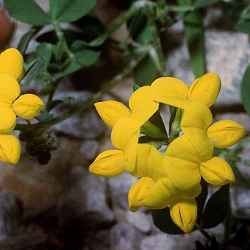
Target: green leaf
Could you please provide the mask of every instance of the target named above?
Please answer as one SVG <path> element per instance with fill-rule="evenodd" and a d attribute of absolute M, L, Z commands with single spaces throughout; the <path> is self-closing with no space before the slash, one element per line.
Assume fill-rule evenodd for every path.
<path fill-rule="evenodd" d="M 217 226 L 219 223 L 223 222 L 228 212 L 229 206 L 229 185 L 226 185 L 222 187 L 211 196 L 206 205 L 203 213 L 201 219 L 201 226 L 204 228 L 209 228 Z"/>
<path fill-rule="evenodd" d="M 151 211 L 153 219 L 153 221 L 156 227 L 160 230 L 165 233 L 172 234 L 184 234 L 172 220 L 170 214 L 169 208 L 164 208 L 166 209 L 157 210 L 153 210 Z"/>
<path fill-rule="evenodd" d="M 33 37 L 38 31 L 37 27 L 34 27 L 32 28 L 25 33 L 24 34 L 19 41 L 18 45 L 17 47 L 19 51 L 23 54 L 25 54 L 26 50 L 28 47 L 30 42 Z"/>
<path fill-rule="evenodd" d="M 84 67 L 88 67 L 96 63 L 99 57 L 99 52 L 93 51 L 94 50 L 89 50 L 85 49 L 87 50 L 80 51 L 75 54 L 74 53 L 74 58 L 70 65 L 67 67 L 63 74 L 65 76 L 73 73 Z"/>
<path fill-rule="evenodd" d="M 134 72 L 134 77 L 136 81 L 137 84 L 141 86 L 148 85 L 156 78 L 159 74 L 158 70 L 155 64 L 149 55 L 148 55 L 141 61 L 135 69 Z"/>
<path fill-rule="evenodd" d="M 31 84 L 32 80 L 36 79 L 44 70 L 45 66 L 44 60 L 40 58 L 38 58 L 33 62 L 27 70 L 21 82 L 24 85 L 29 86 L 27 85 Z"/>
<path fill-rule="evenodd" d="M 194 5 L 195 7 L 202 8 L 207 7 L 211 5 L 215 4 L 222 1 L 220 0 L 197 0 Z"/>
<path fill-rule="evenodd" d="M 250 115 L 250 64 L 249 64 L 244 74 L 243 78 L 241 82 L 241 99 L 244 107 L 248 114 Z"/>
<path fill-rule="evenodd" d="M 43 43 L 39 45 L 36 50 L 37 57 L 42 59 L 43 60 L 46 67 L 48 66 L 52 57 L 53 49 L 53 45 L 48 43 Z"/>
<path fill-rule="evenodd" d="M 205 47 L 204 42 L 204 33 L 203 20 L 202 15 L 199 10 L 195 10 L 187 13 L 188 14 L 184 14 L 183 19 L 185 34 L 187 41 L 188 48 L 191 61 L 192 70 L 195 76 L 198 77 L 205 73 L 206 71 Z M 178 0 L 179 5 L 192 5 L 193 1 L 191 0 Z"/>
<path fill-rule="evenodd" d="M 20 21 L 34 25 L 40 26 L 41 25 L 45 25 L 49 23 L 50 23 L 50 19 L 48 15 L 32 0 L 26 0 L 22 1 L 18 0 L 5 0 L 5 5 L 9 12 L 11 16 L 15 18 Z"/>
<path fill-rule="evenodd" d="M 96 0 L 50 0 L 50 14 L 53 20 L 58 21 L 68 22 L 72 22 L 79 19 L 87 14 L 94 8 L 96 4 Z"/>
<path fill-rule="evenodd" d="M 201 184 L 202 190 L 200 194 L 196 199 L 197 203 L 197 208 L 198 212 L 197 219 L 198 224 L 200 224 L 200 220 L 202 215 L 205 203 L 207 198 L 208 192 L 208 186 L 206 182 L 202 179 Z"/>

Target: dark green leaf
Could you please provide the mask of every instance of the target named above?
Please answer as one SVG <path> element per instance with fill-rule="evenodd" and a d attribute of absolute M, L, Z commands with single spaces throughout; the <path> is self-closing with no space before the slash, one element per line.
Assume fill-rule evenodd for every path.
<path fill-rule="evenodd" d="M 207 198 L 208 190 L 208 186 L 206 182 L 202 179 L 201 184 L 202 190 L 200 194 L 196 199 L 197 203 L 197 207 L 198 213 L 197 220 L 198 224 L 200 224 L 200 220 L 202 215 L 205 203 Z"/>
<path fill-rule="evenodd" d="M 204 228 L 209 228 L 217 226 L 219 223 L 223 222 L 228 212 L 229 206 L 229 185 L 226 185 L 222 187 L 211 196 L 206 205 L 203 213 L 201 219 L 201 226 Z"/>
<path fill-rule="evenodd" d="M 84 67 L 88 67 L 96 63 L 99 57 L 99 52 L 93 51 L 94 50 L 89 50 L 85 49 L 87 50 L 80 51 L 75 54 L 72 62 L 63 73 L 64 76 L 71 74 L 76 71 Z"/>
<path fill-rule="evenodd" d="M 43 43 L 41 44 L 37 47 L 36 52 L 37 56 L 43 60 L 46 67 L 49 65 L 52 55 L 53 47 L 53 45 L 48 43 Z"/>
<path fill-rule="evenodd" d="M 87 14 L 94 8 L 96 4 L 96 0 L 50 0 L 50 14 L 53 20 L 57 21 L 70 22 L 77 20 L 83 16 Z"/>
<path fill-rule="evenodd" d="M 185 34 L 187 41 L 188 48 L 191 61 L 192 70 L 195 76 L 198 77 L 205 73 L 206 71 L 205 47 L 204 42 L 204 33 L 203 20 L 202 15 L 199 10 L 194 10 L 196 11 L 189 12 L 183 16 L 184 27 L 185 29 Z M 191 0 L 178 0 L 179 4 L 182 5 L 190 5 L 194 2 Z"/>
<path fill-rule="evenodd" d="M 202 8 L 207 7 L 211 5 L 215 4 L 221 1 L 222 0 L 196 0 L 196 1 L 194 5 L 195 7 Z"/>
<path fill-rule="evenodd" d="M 40 30 L 35 27 L 32 28 L 23 35 L 20 40 L 17 47 L 19 51 L 23 54 L 25 54 L 26 49 L 27 49 L 30 42 L 33 37 L 38 31 L 38 30 Z"/>
<path fill-rule="evenodd" d="M 50 23 L 50 19 L 48 15 L 32 0 L 5 0 L 5 5 L 7 8 L 11 16 L 12 16 L 18 20 L 27 23 L 34 25 L 44 25 Z"/>
<path fill-rule="evenodd" d="M 250 66 L 249 64 L 244 74 L 243 78 L 241 82 L 241 99 L 244 107 L 248 114 L 250 115 Z"/>
<path fill-rule="evenodd" d="M 134 72 L 134 76 L 137 84 L 141 86 L 145 85 L 149 85 L 159 74 L 158 70 L 155 64 L 149 55 L 148 55 L 141 61 L 135 69 Z"/>
<path fill-rule="evenodd" d="M 167 209 L 155 210 L 153 210 L 152 213 L 153 221 L 156 227 L 160 229 L 162 232 L 170 234 L 183 234 L 183 233 L 172 220 L 170 216 L 170 213 L 169 208 L 165 208 Z"/>
<path fill-rule="evenodd" d="M 133 85 L 133 91 L 135 91 L 141 87 L 137 84 L 135 82 Z"/>
<path fill-rule="evenodd" d="M 40 57 L 33 62 L 27 70 L 21 82 L 23 85 L 27 85 L 31 84 L 32 80 L 36 79 L 44 70 L 45 64 L 44 62 Z"/>

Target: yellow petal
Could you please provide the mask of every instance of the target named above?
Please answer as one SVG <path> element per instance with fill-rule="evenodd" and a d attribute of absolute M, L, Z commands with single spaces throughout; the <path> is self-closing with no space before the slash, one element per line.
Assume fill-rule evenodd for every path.
<path fill-rule="evenodd" d="M 19 141 L 15 136 L 11 135 L 0 135 L 0 161 L 7 163 L 14 164 L 16 164 L 18 161 L 20 157 L 21 150 L 21 146 Z"/>
<path fill-rule="evenodd" d="M 185 130 L 185 134 L 179 137 L 170 143 L 168 147 L 167 146 L 166 155 L 169 156 L 174 157 L 193 162 L 199 163 L 211 159 L 213 155 L 213 145 L 207 136 L 205 131 L 200 129 L 193 128 L 189 128 Z"/>
<path fill-rule="evenodd" d="M 189 161 L 177 158 L 165 156 L 164 161 L 162 166 L 163 170 L 165 168 L 167 175 L 176 189 L 181 192 L 188 192 L 193 189 L 197 187 L 197 186 L 200 182 L 201 178 L 199 170 L 199 164 Z"/>
<path fill-rule="evenodd" d="M 208 107 L 200 103 L 194 102 L 190 102 L 185 108 L 183 114 L 181 122 L 181 127 L 185 134 L 185 128 L 193 127 L 194 128 L 207 129 L 212 122 L 213 116 L 212 118 L 212 114 Z"/>
<path fill-rule="evenodd" d="M 186 233 L 187 233 L 191 232 L 196 222 L 197 214 L 197 207 L 196 202 L 194 199 L 190 199 L 188 200 L 183 200 L 178 202 L 172 206 L 170 208 L 170 213 L 171 217 L 174 222 L 180 229 Z"/>
<path fill-rule="evenodd" d="M 128 117 L 130 114 L 130 112 L 128 108 L 123 104 L 119 102 L 111 100 L 106 100 L 108 101 L 104 101 L 95 103 L 95 107 L 102 120 L 110 127 L 112 128 L 117 121 L 122 118 Z"/>
<path fill-rule="evenodd" d="M 11 107 L 9 104 L 1 104 L 0 102 L 0 133 L 7 133 L 11 132 L 14 128 L 16 124 L 16 116 Z"/>
<path fill-rule="evenodd" d="M 42 100 L 37 96 L 32 94 L 23 94 L 25 95 L 21 95 L 14 103 L 13 106 L 14 112 L 15 110 L 16 115 L 24 119 L 30 120 L 39 115 L 40 111 L 44 108 L 44 104 Z"/>
<path fill-rule="evenodd" d="M 144 199 L 143 201 L 143 205 L 148 208 L 153 209 L 162 209 L 166 207 L 173 202 L 173 200 L 178 192 L 172 184 L 172 181 L 168 178 L 161 178 L 151 187 L 150 192 Z"/>
<path fill-rule="evenodd" d="M 222 120 L 217 122 L 216 122 L 209 127 L 208 130 L 208 136 L 217 148 L 225 148 L 230 146 L 236 143 L 243 137 L 247 134 L 244 128 L 239 124 L 233 121 L 229 120 Z"/>
<path fill-rule="evenodd" d="M 157 179 L 161 177 L 163 177 L 162 166 L 163 155 L 152 145 L 148 144 L 137 144 L 136 151 L 136 163 L 134 168 L 131 172 L 134 176 L 143 177 L 150 177 L 153 179 Z"/>
<path fill-rule="evenodd" d="M 153 184 L 154 186 L 154 182 L 151 178 L 145 177 L 143 177 L 133 184 L 130 189 L 128 195 L 128 205 L 130 210 L 135 211 L 140 208 L 144 206 L 143 200 L 144 202 L 145 197 L 150 194 Z"/>
<path fill-rule="evenodd" d="M 2 103 L 6 103 L 11 104 L 20 94 L 20 86 L 16 80 L 10 75 L 4 74 L 0 74 L 0 102 Z"/>
<path fill-rule="evenodd" d="M 23 58 L 21 54 L 18 50 L 14 48 L 9 48 L 11 49 L 7 49 L 0 54 L 0 73 L 5 73 L 12 76 L 16 79 L 20 79 L 22 77 L 23 71 Z"/>
<path fill-rule="evenodd" d="M 188 95 L 190 100 L 197 101 L 206 105 L 209 107 L 212 106 L 215 102 L 220 90 L 221 84 L 220 79 L 218 75 L 214 73 L 207 73 L 194 81 L 190 87 Z"/>
<path fill-rule="evenodd" d="M 151 84 L 155 101 L 166 104 L 174 106 L 180 108 L 184 108 L 187 104 L 188 86 L 182 81 L 178 79 L 171 77 L 161 77 L 157 79 Z"/>
<path fill-rule="evenodd" d="M 129 106 L 132 112 L 132 113 L 131 117 L 139 121 L 141 125 L 148 121 L 153 114 L 158 110 L 159 106 L 159 104 L 153 100 L 153 95 L 152 88 L 149 86 L 143 86 L 145 87 L 141 87 L 134 92 L 131 96 L 129 100 Z"/>
<path fill-rule="evenodd" d="M 225 160 L 218 157 L 214 157 L 210 160 L 202 163 L 200 169 L 201 174 L 204 179 L 209 183 L 216 186 L 220 186 L 231 183 L 235 181 L 235 177 L 233 172 L 230 166 Z"/>
<path fill-rule="evenodd" d="M 113 146 L 119 149 L 125 149 L 131 138 L 132 138 L 135 136 L 137 139 L 138 141 L 140 125 L 136 120 L 129 118 L 121 118 L 114 126 L 112 130 L 111 137 L 111 139 Z"/>
<path fill-rule="evenodd" d="M 123 152 L 119 150 L 107 150 L 98 155 L 94 162 L 90 165 L 89 170 L 91 173 L 96 175 L 109 177 L 110 176 L 115 176 L 121 174 L 124 170 L 124 161 L 125 161 Z"/>

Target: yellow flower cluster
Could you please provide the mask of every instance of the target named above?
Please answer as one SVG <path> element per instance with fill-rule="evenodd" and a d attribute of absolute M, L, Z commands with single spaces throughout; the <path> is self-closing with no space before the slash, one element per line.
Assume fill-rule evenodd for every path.
<path fill-rule="evenodd" d="M 152 209 L 160 209 L 169 207 L 172 220 L 185 232 L 191 232 L 196 222 L 197 212 L 196 197 L 201 193 L 201 177 L 207 182 L 215 186 L 220 186 L 234 182 L 235 177 L 231 168 L 224 159 L 214 156 L 214 148 L 225 148 L 234 144 L 246 134 L 244 128 L 236 122 L 229 120 L 224 120 L 212 123 L 213 117 L 209 108 L 214 104 L 220 90 L 220 80 L 217 74 L 208 73 L 194 81 L 190 88 L 183 81 L 170 77 L 160 77 L 149 86 L 142 87 L 133 93 L 129 100 L 129 108 L 118 102 L 111 100 L 96 103 L 95 106 L 101 118 L 108 126 L 112 128 L 111 137 L 112 144 L 116 149 L 107 150 L 100 154 L 91 165 L 89 169 L 91 173 L 102 176 L 116 176 L 126 171 L 139 179 L 133 184 L 129 191 L 128 198 L 129 207 L 132 211 L 142 207 Z M 137 142 L 141 134 L 140 129 L 158 109 L 160 103 L 177 107 L 183 110 L 180 135 L 169 144 L 164 152 L 160 152 L 152 145 Z"/>
<path fill-rule="evenodd" d="M 16 125 L 16 116 L 27 120 L 31 120 L 38 115 L 41 110 L 44 106 L 43 102 L 38 96 L 31 94 L 25 94 L 21 95 L 21 91 L 20 84 L 17 82 L 21 79 L 23 72 L 23 57 L 17 49 L 11 48 L 4 51 L 0 55 L 0 161 L 12 164 L 16 164 L 19 161 L 21 149 L 19 140 L 15 136 L 11 134 L 14 129 Z"/>

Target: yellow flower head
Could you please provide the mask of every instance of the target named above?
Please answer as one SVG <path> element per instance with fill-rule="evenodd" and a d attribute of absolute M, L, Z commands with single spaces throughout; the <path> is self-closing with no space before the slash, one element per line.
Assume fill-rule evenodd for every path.
<path fill-rule="evenodd" d="M 152 85 L 140 88 L 132 95 L 129 101 L 129 108 L 118 102 L 112 101 L 101 102 L 96 104 L 97 111 L 103 120 L 112 128 L 111 139 L 113 145 L 118 150 L 109 150 L 99 155 L 90 167 L 90 171 L 95 174 L 105 176 L 113 176 L 126 171 L 140 179 L 131 186 L 128 196 L 129 208 L 134 211 L 141 207 L 152 209 L 160 209 L 169 207 L 172 220 L 185 232 L 190 232 L 194 227 L 197 215 L 197 209 L 195 198 L 201 193 L 201 177 L 210 184 L 220 186 L 234 182 L 235 178 L 232 169 L 225 160 L 214 156 L 214 147 L 223 148 L 233 145 L 245 135 L 245 129 L 238 123 L 228 120 L 219 121 L 212 124 L 213 117 L 209 107 L 213 105 L 218 95 L 220 88 L 220 80 L 217 74 L 208 73 L 194 81 L 190 87 L 180 80 L 170 77 L 162 77 L 154 81 Z M 157 111 L 159 103 L 163 103 L 183 109 L 183 115 L 181 121 L 181 134 L 168 145 L 165 153 L 161 153 L 152 145 L 138 143 L 141 126 Z"/>
<path fill-rule="evenodd" d="M 28 120 L 32 119 L 39 114 L 40 110 L 44 107 L 44 103 L 38 96 L 31 94 L 27 94 L 21 95 L 21 91 L 19 83 L 17 81 L 22 77 L 23 71 L 23 58 L 19 51 L 16 49 L 11 48 L 6 50 L 0 54 L 0 123 L 0 160 L 7 163 L 16 164 L 20 157 L 21 149 L 19 140 L 14 136 L 8 134 L 15 128 L 16 122 L 16 116 Z"/>
<path fill-rule="evenodd" d="M 174 106 L 180 108 L 185 108 L 189 103 L 193 101 L 198 102 L 208 107 L 212 106 L 215 102 L 220 90 L 220 79 L 218 75 L 214 73 L 207 73 L 194 81 L 190 87 L 182 81 L 178 79 L 171 77 L 162 77 L 155 80 L 152 84 L 152 89 L 154 93 L 154 100 L 163 103 Z"/>
<path fill-rule="evenodd" d="M 20 53 L 15 49 L 9 49 L 0 54 L 0 113 L 2 114 L 0 118 L 0 133 L 7 133 L 11 132 L 14 128 L 16 123 L 16 115 L 24 119 L 30 120 L 37 116 L 44 105 L 43 101 L 39 97 L 35 95 L 31 94 L 20 95 L 21 91 L 20 86 L 16 79 L 20 78 L 22 74 L 23 70 L 23 59 Z"/>
<path fill-rule="evenodd" d="M 140 133 L 140 129 L 143 124 L 150 119 L 151 116 L 158 110 L 159 104 L 154 101 L 151 89 L 148 85 L 140 88 L 132 94 L 129 100 L 129 109 L 123 104 L 119 102 L 110 100 L 99 102 L 95 104 L 96 109 L 98 113 L 102 119 L 108 126 L 112 128 L 111 139 L 113 146 L 118 149 L 123 151 L 125 154 L 127 169 L 133 168 L 136 158 L 136 147 Z"/>
<path fill-rule="evenodd" d="M 181 200 L 170 207 L 170 214 L 172 219 L 178 227 L 184 231 L 186 233 L 187 233 L 191 232 L 196 222 L 197 214 L 197 208 L 196 201 L 193 199 L 187 199 L 185 200 Z"/>

